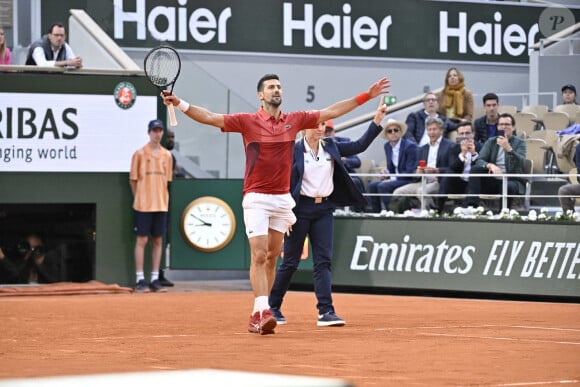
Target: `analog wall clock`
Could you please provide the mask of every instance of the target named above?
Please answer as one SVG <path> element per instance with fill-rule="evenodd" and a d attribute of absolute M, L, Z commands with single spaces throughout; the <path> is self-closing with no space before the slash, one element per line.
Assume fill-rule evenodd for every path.
<path fill-rule="evenodd" d="M 234 236 L 236 225 L 234 213 L 228 204 L 224 201 L 216 197 L 210 196 L 204 196 L 196 199 L 189 203 L 182 213 L 180 226 L 183 237 L 188 244 L 199 251 L 208 252 L 212 252 L 217 251 L 227 246 Z"/>

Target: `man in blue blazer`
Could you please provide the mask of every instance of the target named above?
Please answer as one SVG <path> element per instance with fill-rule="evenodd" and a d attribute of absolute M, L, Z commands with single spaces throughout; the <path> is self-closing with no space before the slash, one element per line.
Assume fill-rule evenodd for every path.
<path fill-rule="evenodd" d="M 446 196 L 442 196 L 437 199 L 439 213 L 443 211 L 445 202 L 448 194 L 466 194 L 470 169 L 476 164 L 481 146 L 479 142 L 474 141 L 474 133 L 472 125 L 470 121 L 462 121 L 458 123 L 457 130 L 458 135 L 456 139 L 456 144 L 454 144 L 449 153 L 449 173 L 458 174 L 463 174 L 463 176 L 449 176 L 441 178 L 440 187 L 440 194 Z"/>
<path fill-rule="evenodd" d="M 431 117 L 438 117 L 443 121 L 445 134 L 456 129 L 456 124 L 445 117 L 437 113 L 439 107 L 438 102 L 437 95 L 433 93 L 429 92 L 425 94 L 424 101 L 424 108 L 416 112 L 410 113 L 406 120 L 407 129 L 404 138 L 415 142 L 419 146 L 425 145 L 429 142 L 429 138 L 425 132 L 426 120 Z"/>
<path fill-rule="evenodd" d="M 450 141 L 443 137 L 444 131 L 444 122 L 439 118 L 433 117 L 426 120 L 426 128 L 429 138 L 429 142 L 419 148 L 418 155 L 418 165 L 415 174 L 422 175 L 449 173 L 449 153 L 454 144 Z M 424 194 L 438 194 L 440 186 L 440 178 L 435 176 L 427 176 L 424 185 L 421 181 L 403 186 L 398 188 L 393 192 L 394 196 L 405 196 L 414 194 L 421 200 Z M 428 196 L 424 196 L 425 201 L 424 206 L 426 209 L 435 208 L 434 200 Z"/>
<path fill-rule="evenodd" d="M 407 129 L 406 125 L 393 119 L 389 119 L 384 126 L 383 136 L 388 140 L 384 146 L 386 158 L 386 168 L 381 172 L 387 176 L 378 181 L 369 182 L 368 192 L 373 195 L 369 197 L 373 213 L 377 213 L 381 211 L 381 203 L 387 210 L 393 193 L 396 189 L 402 186 L 416 181 L 416 178 L 409 176 L 396 176 L 400 174 L 409 174 L 414 173 L 417 163 L 417 146 L 413 141 L 402 138 Z M 379 197 L 377 194 L 383 194 Z"/>
<path fill-rule="evenodd" d="M 305 240 L 308 235 L 313 256 L 314 286 L 317 303 L 318 315 L 317 326 L 345 326 L 345 321 L 335 313 L 331 292 L 331 267 L 333 252 L 334 210 L 338 206 L 365 205 L 366 200 L 351 179 L 341 158 L 357 154 L 366 149 L 382 130 L 381 123 L 387 111 L 387 105 L 380 103 L 374 118 L 366 132 L 357 141 L 337 142 L 331 137 L 324 137 L 324 123 L 320 123 L 318 128 L 306 130 L 304 137 L 296 142 L 290 184 L 291 194 L 297 204 L 293 210 L 297 220 L 286 235 L 283 247 L 284 256 L 276 274 L 269 298 L 269 304 L 273 315 L 280 325 L 286 324 L 286 320 L 281 311 L 283 299 L 289 287 L 292 277 L 299 265 Z"/>

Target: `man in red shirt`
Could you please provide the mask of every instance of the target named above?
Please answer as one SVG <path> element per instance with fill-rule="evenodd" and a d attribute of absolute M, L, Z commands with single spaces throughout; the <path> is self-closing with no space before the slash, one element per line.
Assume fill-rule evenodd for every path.
<path fill-rule="evenodd" d="M 282 100 L 282 88 L 278 76 L 274 74 L 266 74 L 258 82 L 257 90 L 261 105 L 257 113 L 217 114 L 199 106 L 191 105 L 170 92 L 161 94 L 166 105 L 172 104 L 195 121 L 220 128 L 224 132 L 238 132 L 242 134 L 245 148 L 246 160 L 243 193 L 244 220 L 251 251 L 250 280 L 255 298 L 254 306 L 247 329 L 253 333 L 266 334 L 273 333 L 277 323 L 270 310 L 268 303 L 268 296 L 274 281 L 277 258 L 281 249 L 284 234 L 297 221 L 291 209 L 296 205 L 290 194 L 290 179 L 296 134 L 303 129 L 317 127 L 319 122 L 336 118 L 353 110 L 358 106 L 383 93 L 388 93 L 390 82 L 387 78 L 383 78 L 372 84 L 367 91 L 354 97 L 337 102 L 321 110 L 283 113 L 280 107 Z"/>

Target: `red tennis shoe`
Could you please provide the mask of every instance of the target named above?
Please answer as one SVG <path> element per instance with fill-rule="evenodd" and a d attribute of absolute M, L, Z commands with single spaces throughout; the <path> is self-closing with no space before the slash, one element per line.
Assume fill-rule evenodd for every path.
<path fill-rule="evenodd" d="M 271 334 L 275 333 L 274 330 L 277 324 L 276 320 L 269 309 L 267 309 L 260 312 L 256 312 L 250 316 L 248 327 L 248 331 L 252 333 L 257 333 L 262 335 Z"/>

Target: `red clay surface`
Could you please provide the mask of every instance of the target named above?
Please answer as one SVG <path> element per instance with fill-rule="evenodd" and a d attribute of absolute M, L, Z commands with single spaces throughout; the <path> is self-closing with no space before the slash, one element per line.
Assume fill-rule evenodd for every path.
<path fill-rule="evenodd" d="M 373 295 L 334 294 L 336 311 L 347 321 L 346 327 L 316 327 L 315 299 L 312 293 L 289 292 L 283 309 L 289 324 L 277 327 L 275 335 L 261 336 L 246 331 L 253 298 L 250 291 L 225 291 L 185 292 L 174 289 L 165 294 L 134 294 L 4 297 L 0 299 L 0 380 L 5 378 L 206 368 L 327 377 L 344 379 L 359 387 L 382 386 L 499 386 L 580 385 L 580 304 L 470 300 Z"/>

